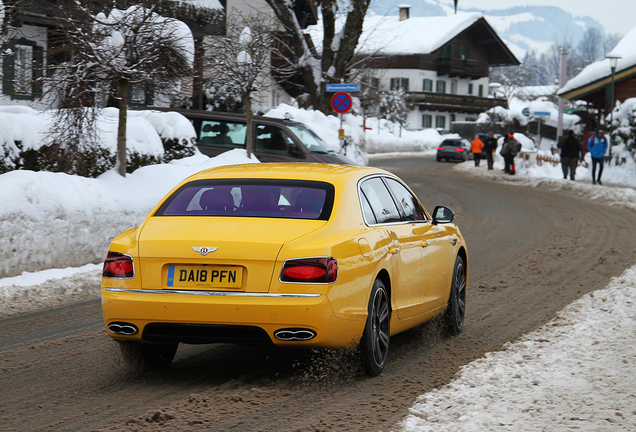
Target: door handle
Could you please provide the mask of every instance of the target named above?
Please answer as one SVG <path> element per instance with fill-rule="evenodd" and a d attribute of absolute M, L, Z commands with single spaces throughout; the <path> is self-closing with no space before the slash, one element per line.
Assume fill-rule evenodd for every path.
<path fill-rule="evenodd" d="M 430 242 L 426 241 L 422 241 L 421 243 L 421 247 L 426 247 L 430 245 Z"/>
<path fill-rule="evenodd" d="M 400 247 L 393 247 L 389 249 L 389 252 L 392 254 L 396 254 L 400 251 Z"/>

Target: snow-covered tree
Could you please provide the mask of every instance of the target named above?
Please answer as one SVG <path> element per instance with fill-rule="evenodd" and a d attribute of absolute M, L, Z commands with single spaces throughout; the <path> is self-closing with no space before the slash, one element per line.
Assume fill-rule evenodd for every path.
<path fill-rule="evenodd" d="M 94 135 L 96 110 L 104 106 L 110 97 L 116 99 L 119 110 L 118 142 L 116 168 L 123 177 L 126 173 L 126 126 L 128 98 L 131 93 L 151 91 L 157 94 L 180 93 L 180 80 L 191 75 L 194 55 L 194 44 L 192 34 L 187 25 L 181 21 L 159 15 L 153 8 L 134 5 L 124 10 L 114 9 L 107 12 L 94 13 L 78 0 L 74 0 L 73 8 L 66 11 L 67 15 L 59 20 L 59 32 L 65 40 L 66 61 L 52 67 L 49 90 L 55 94 L 55 103 L 59 105 L 57 128 L 53 132 L 53 144 L 59 151 L 58 157 L 72 157 L 79 147 L 89 145 L 87 139 Z"/>
<path fill-rule="evenodd" d="M 293 60 L 302 77 L 302 81 L 308 97 L 308 102 L 316 109 L 328 113 L 331 94 L 325 91 L 325 83 L 339 83 L 341 79 L 347 79 L 350 71 L 354 66 L 352 62 L 361 32 L 365 16 L 371 0 L 323 0 L 319 2 L 323 26 L 323 37 L 321 53 L 321 57 L 317 58 L 312 51 L 294 11 L 295 2 L 287 0 L 266 0 L 283 26 L 291 41 L 290 47 L 293 54 Z M 336 31 L 336 21 L 338 17 L 344 18 L 344 25 L 340 31 Z"/>
<path fill-rule="evenodd" d="M 625 144 L 627 149 L 636 155 L 636 98 L 631 98 L 626 100 L 622 103 L 618 101 L 613 113 L 612 137 L 613 145 Z M 608 121 L 610 117 L 608 114 Z"/>
<path fill-rule="evenodd" d="M 274 29 L 276 25 L 273 19 L 264 14 L 252 14 L 246 16 L 236 12 L 227 17 L 226 35 L 211 38 L 205 45 L 208 54 L 205 59 L 206 72 L 209 77 L 206 86 L 206 93 L 213 98 L 220 93 L 223 100 L 231 103 L 239 96 L 247 118 L 246 148 L 249 156 L 253 152 L 251 135 L 252 101 L 253 94 L 267 87 L 271 81 L 268 73 L 271 62 L 270 57 Z"/>
<path fill-rule="evenodd" d="M 406 99 L 404 90 L 401 88 L 395 90 L 391 90 L 387 92 L 382 92 L 378 108 L 378 118 L 385 119 L 399 124 L 400 126 L 399 136 L 401 136 L 402 128 L 407 126 L 407 120 L 409 109 Z"/>

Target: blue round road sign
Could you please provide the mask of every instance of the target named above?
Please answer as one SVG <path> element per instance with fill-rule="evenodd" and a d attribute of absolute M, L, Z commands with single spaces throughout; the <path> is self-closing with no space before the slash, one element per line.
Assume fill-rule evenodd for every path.
<path fill-rule="evenodd" d="M 348 93 L 342 92 L 338 92 L 333 95 L 331 99 L 331 106 L 333 110 L 339 113 L 345 113 L 349 111 L 352 107 L 352 101 L 351 97 Z"/>

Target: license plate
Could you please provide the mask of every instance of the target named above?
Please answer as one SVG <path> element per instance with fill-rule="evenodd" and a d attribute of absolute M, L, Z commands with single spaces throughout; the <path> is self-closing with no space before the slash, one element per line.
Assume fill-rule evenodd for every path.
<path fill-rule="evenodd" d="M 242 267 L 194 266 L 168 266 L 167 287 L 211 288 L 240 288 L 242 284 Z"/>

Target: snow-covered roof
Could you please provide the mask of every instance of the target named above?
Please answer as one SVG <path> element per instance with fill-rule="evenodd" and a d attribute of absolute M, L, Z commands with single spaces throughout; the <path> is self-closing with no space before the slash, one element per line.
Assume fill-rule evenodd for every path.
<path fill-rule="evenodd" d="M 429 54 L 441 47 L 451 39 L 478 21 L 483 15 L 479 13 L 459 13 L 450 16 L 414 17 L 400 21 L 399 16 L 366 16 L 364 23 L 363 30 L 359 40 L 358 51 L 364 53 L 405 54 Z M 311 36 L 314 43 L 318 47 L 322 46 L 322 19 L 318 24 L 309 27 L 307 31 Z M 340 32 L 344 24 L 344 17 L 337 19 L 336 31 Z"/>
<path fill-rule="evenodd" d="M 358 48 L 359 52 L 372 53 L 379 52 L 387 54 L 429 54 L 441 47 L 454 37 L 471 26 L 483 16 L 478 13 L 465 13 L 448 16 L 424 17 L 413 17 L 400 21 L 398 16 L 385 17 L 381 16 L 371 16 L 366 18 L 364 24 Z"/>
<path fill-rule="evenodd" d="M 604 78 L 611 76 L 611 71 L 610 60 L 606 58 L 605 59 L 592 63 L 585 68 L 576 76 L 568 81 L 564 87 L 557 93 L 561 95 L 591 84 Z M 616 76 L 621 72 L 636 66 L 636 26 L 630 32 L 625 35 L 612 51 L 607 56 L 621 56 L 617 63 Z"/>

